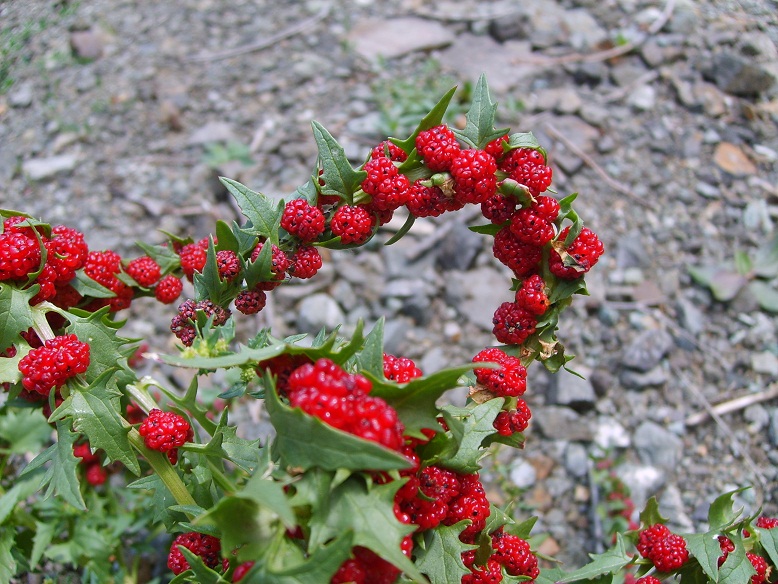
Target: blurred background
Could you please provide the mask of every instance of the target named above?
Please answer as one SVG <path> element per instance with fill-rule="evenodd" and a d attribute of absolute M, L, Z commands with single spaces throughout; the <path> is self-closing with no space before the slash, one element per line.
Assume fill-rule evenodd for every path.
<path fill-rule="evenodd" d="M 91 249 L 112 249 L 129 258 L 140 254 L 133 242 L 161 243 L 164 231 L 197 239 L 208 235 L 217 219 L 238 220 L 237 210 L 216 178 L 226 175 L 268 195 L 288 198 L 314 171 L 317 154 L 309 123 L 318 120 L 339 140 L 356 166 L 386 135 L 404 137 L 451 86 L 459 86 L 447 122 L 462 126 L 472 86 L 486 72 L 502 126 L 534 132 L 548 152 L 558 196 L 579 192 L 576 209 L 606 245 L 606 255 L 588 277 L 590 296 L 576 298 L 559 331 L 582 379 L 565 372 L 550 377 L 539 364 L 531 368 L 527 400 L 533 411 L 526 449 L 517 453 L 501 449 L 484 475 L 497 502 L 514 501 L 515 517 L 540 516 L 534 532 L 548 534 L 540 549 L 576 567 L 610 541 L 610 531 L 626 527 L 631 503 L 639 509 L 654 494 L 674 530 L 691 531 L 705 524 L 709 502 L 724 491 L 752 484 L 737 500 L 750 512 L 778 513 L 775 499 L 778 474 L 778 337 L 776 332 L 778 248 L 773 226 L 778 214 L 778 5 L 774 0 L 664 1 L 622 0 L 319 0 L 276 2 L 254 0 L 108 1 L 0 0 L 0 205 L 83 230 Z M 276 290 L 256 326 L 271 325 L 276 336 L 374 320 L 386 316 L 386 352 L 413 358 L 425 373 L 467 361 L 492 341 L 491 320 L 494 309 L 511 296 L 507 270 L 493 258 L 489 240 L 466 229 L 479 215 L 475 209 L 416 223 L 410 235 L 389 248 L 382 245 L 403 222 L 388 224 L 365 250 L 332 253 L 315 279 Z M 138 301 L 131 310 L 128 335 L 144 336 L 153 351 L 174 351 L 167 320 L 176 310 Z M 246 404 L 247 433 L 263 429 L 256 404 Z M 152 373 L 174 386 L 187 382 L 150 364 Z M 708 409 L 722 403 L 730 409 L 710 418 Z"/>

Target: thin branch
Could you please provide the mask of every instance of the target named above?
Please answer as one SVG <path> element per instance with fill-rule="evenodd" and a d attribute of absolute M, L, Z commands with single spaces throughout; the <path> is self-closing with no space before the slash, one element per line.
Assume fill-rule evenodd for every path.
<path fill-rule="evenodd" d="M 595 171 L 602 179 L 607 184 L 614 190 L 623 194 L 629 197 L 637 203 L 646 208 L 653 208 L 652 204 L 642 199 L 628 187 L 614 179 L 587 154 L 563 135 L 562 133 L 551 124 L 548 123 L 544 126 L 547 133 L 553 138 L 561 142 L 573 153 L 580 158 L 584 163 Z"/>
<path fill-rule="evenodd" d="M 692 414 L 686 418 L 685 425 L 689 427 L 701 424 L 710 418 L 710 412 L 714 412 L 720 416 L 725 414 L 744 409 L 748 406 L 770 400 L 778 397 L 778 383 L 774 383 L 769 386 L 763 391 L 734 398 L 711 406 L 709 410 L 706 405 L 706 411 Z"/>
<path fill-rule="evenodd" d="M 674 10 L 675 4 L 675 0 L 668 0 L 664 10 L 659 16 L 651 25 L 646 33 L 636 40 L 605 50 L 589 54 L 574 53 L 555 57 L 542 56 L 521 58 L 515 59 L 516 62 L 541 65 L 556 65 L 581 62 L 600 62 L 615 58 L 623 55 L 629 53 L 640 46 L 649 38 L 659 32 L 669 20 Z"/>
<path fill-rule="evenodd" d="M 219 52 L 194 56 L 186 58 L 185 61 L 190 62 L 210 62 L 238 56 L 270 47 L 284 39 L 291 37 L 306 31 L 312 28 L 326 17 L 330 11 L 331 5 L 327 3 L 318 13 L 307 19 L 301 21 L 276 34 L 256 42 L 232 49 Z"/>

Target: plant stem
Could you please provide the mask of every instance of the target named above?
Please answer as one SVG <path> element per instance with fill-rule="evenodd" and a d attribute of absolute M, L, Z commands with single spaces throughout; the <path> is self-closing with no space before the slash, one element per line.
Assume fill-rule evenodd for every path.
<path fill-rule="evenodd" d="M 236 491 L 236 487 L 228 477 L 224 473 L 213 461 L 207 458 L 207 463 L 214 480 L 222 489 L 226 495 L 232 495 Z"/>

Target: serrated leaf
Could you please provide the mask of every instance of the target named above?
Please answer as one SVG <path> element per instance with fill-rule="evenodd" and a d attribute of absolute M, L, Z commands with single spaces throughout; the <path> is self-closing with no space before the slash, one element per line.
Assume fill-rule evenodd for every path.
<path fill-rule="evenodd" d="M 368 548 L 403 571 L 415 581 L 423 584 L 425 580 L 414 564 L 401 552 L 400 545 L 403 538 L 414 531 L 414 527 L 399 522 L 394 514 L 394 496 L 400 485 L 399 481 L 380 485 L 373 484 L 369 489 L 362 479 L 353 476 L 330 491 L 328 504 L 312 514 L 310 544 L 319 545 L 344 532 L 354 531 L 354 544 Z"/>
<path fill-rule="evenodd" d="M 778 313 L 778 291 L 765 281 L 757 280 L 753 280 L 748 285 L 748 289 L 756 299 L 760 307 L 764 310 L 775 313 Z"/>
<path fill-rule="evenodd" d="M 108 461 L 118 460 L 136 475 L 140 475 L 140 466 L 127 436 L 132 427 L 124 425 L 120 412 L 121 408 L 120 400 L 121 394 L 111 380 L 113 372 L 107 371 L 88 387 L 74 389 L 69 397 L 52 413 L 51 420 L 62 420 L 67 416 L 72 417 L 74 429 L 88 437 L 91 447 L 102 449 Z"/>
<path fill-rule="evenodd" d="M 770 278 L 778 277 L 778 232 L 772 236 L 770 240 L 761 245 L 753 254 L 753 270 L 755 275 L 759 277 Z"/>
<path fill-rule="evenodd" d="M 718 584 L 741 584 L 750 582 L 751 578 L 757 572 L 746 555 L 746 551 L 740 538 L 736 537 L 731 539 L 735 546 L 735 550 L 729 553 L 726 560 L 719 569 L 719 573 Z"/>
<path fill-rule="evenodd" d="M 623 535 L 617 532 L 617 540 L 615 546 L 609 550 L 601 554 L 590 554 L 591 562 L 580 568 L 566 575 L 558 581 L 560 583 L 573 582 L 581 580 L 590 580 L 605 574 L 611 574 L 621 570 L 633 561 L 633 555 L 627 554 Z"/>
<path fill-rule="evenodd" d="M 273 451 L 289 466 L 305 469 L 316 467 L 328 470 L 337 470 L 343 468 L 355 470 L 387 470 L 408 468 L 409 462 L 403 456 L 376 443 L 362 439 L 334 428 L 297 408 L 291 409 L 280 401 L 274 388 L 269 388 L 266 392 L 265 404 L 272 423 L 278 432 L 273 443 Z"/>
<path fill-rule="evenodd" d="M 23 454 L 30 452 L 39 452 L 44 444 L 50 440 L 51 428 L 38 409 L 25 408 L 16 410 L 8 409 L 0 418 L 0 439 L 8 444 L 3 447 L 8 453 Z"/>
<path fill-rule="evenodd" d="M 460 420 L 460 416 L 464 409 L 447 407 L 442 408 L 443 416 L 449 427 L 455 446 L 454 450 L 445 452 L 435 463 L 460 473 L 469 474 L 476 472 L 481 468 L 478 462 L 483 456 L 484 452 L 482 444 L 486 438 L 496 432 L 493 423 L 504 402 L 504 398 L 495 398 L 469 409 L 464 418 Z"/>
<path fill-rule="evenodd" d="M 464 544 L 459 538 L 460 533 L 469 525 L 470 521 L 461 521 L 451 526 L 442 526 L 424 533 L 423 545 L 416 555 L 416 564 L 419 570 L 428 577 L 431 584 L 449 584 L 463 581 L 462 577 L 471 573 L 462 560 L 461 554 L 468 550 L 475 549 L 479 546 Z"/>
<path fill-rule="evenodd" d="M 240 468 L 248 472 L 253 472 L 259 463 L 261 455 L 260 439 L 250 441 L 237 436 L 237 426 L 222 426 L 217 431 L 223 437 L 221 446 L 230 461 Z"/>
<path fill-rule="evenodd" d="M 497 104 L 492 102 L 486 77 L 483 73 L 479 78 L 473 91 L 473 97 L 471 106 L 466 115 L 466 127 L 462 130 L 453 130 L 454 134 L 461 140 L 473 148 L 483 149 L 488 143 L 507 134 L 508 128 L 494 129 L 495 116 Z"/>
<path fill-rule="evenodd" d="M 355 170 L 350 163 L 343 148 L 323 126 L 314 120 L 312 126 L 315 141 L 317 145 L 319 158 L 323 172 L 321 177 L 325 184 L 321 188 L 321 193 L 325 195 L 338 195 L 350 205 L 353 205 L 353 195 L 358 189 L 368 174 L 361 170 Z"/>
<path fill-rule="evenodd" d="M 748 489 L 750 487 L 743 487 L 738 489 L 730 491 L 719 496 L 712 502 L 709 508 L 708 517 L 709 531 L 721 531 L 732 525 L 742 514 L 744 508 L 734 509 L 734 496 Z"/>
<path fill-rule="evenodd" d="M 380 377 L 366 372 L 366 376 L 370 379 L 373 384 L 371 395 L 382 398 L 398 412 L 398 416 L 405 426 L 407 434 L 421 436 L 420 432 L 421 428 L 438 428 L 437 417 L 439 413 L 436 403 L 439 397 L 449 390 L 458 386 L 458 381 L 462 374 L 472 370 L 474 365 L 468 364 L 439 371 L 431 375 L 414 379 L 407 383 L 399 385 L 385 380 L 382 370 Z"/>
<path fill-rule="evenodd" d="M 263 245 L 255 261 L 242 261 L 242 269 L 247 289 L 251 290 L 260 282 L 264 282 L 273 280 L 275 276 L 272 270 L 272 245 Z"/>
<path fill-rule="evenodd" d="M 13 345 L 16 349 L 16 354 L 12 357 L 0 357 L 0 383 L 7 383 L 14 384 L 21 381 L 22 375 L 18 368 L 19 363 L 30 351 L 31 347 L 25 343 L 18 343 Z"/>
<path fill-rule="evenodd" d="M 237 255 L 240 251 L 238 240 L 229 224 L 221 220 L 217 220 L 215 228 L 215 232 L 218 251 L 227 250 L 235 252 Z"/>
<path fill-rule="evenodd" d="M 223 356 L 213 357 L 174 355 L 160 355 L 160 360 L 167 364 L 179 367 L 213 370 L 238 366 L 255 361 L 263 361 L 277 356 L 284 352 L 285 348 L 283 344 L 276 344 L 258 349 L 252 349 L 244 345 L 239 345 L 234 352 Z"/>
<path fill-rule="evenodd" d="M 79 310 L 75 310 L 64 314 L 70 323 L 65 332 L 76 334 L 79 340 L 90 344 L 90 363 L 84 377 L 89 384 L 106 372 L 121 368 L 128 369 L 126 359 L 134 353 L 136 347 L 130 339 L 118 336 L 118 331 L 124 323 L 111 320 L 109 313 L 110 308 L 106 306 L 93 313 L 89 313 Z"/>
<path fill-rule="evenodd" d="M 510 150 L 524 148 L 539 150 L 543 151 L 537 139 L 532 132 L 527 132 L 525 133 L 515 133 L 510 135 L 508 141 L 508 147 Z M 545 152 L 543 152 L 544 156 L 545 158 Z"/>
<path fill-rule="evenodd" d="M 320 546 L 313 549 L 309 548 L 307 557 L 300 557 L 300 561 L 293 561 L 289 559 L 292 554 L 285 554 L 283 549 L 273 548 L 274 556 L 280 560 L 275 563 L 286 568 L 273 570 L 270 566 L 258 564 L 240 581 L 249 584 L 318 584 L 329 582 L 342 564 L 350 555 L 353 544 L 353 538 L 351 532 L 341 534 L 325 546 Z M 287 540 L 282 540 L 282 544 L 286 544 L 286 549 L 295 550 Z"/>
<path fill-rule="evenodd" d="M 559 566 L 556 565 L 550 568 L 542 568 L 539 575 L 535 580 L 535 584 L 555 584 L 563 579 L 566 574 Z"/>
<path fill-rule="evenodd" d="M 383 358 L 384 352 L 383 347 L 384 319 L 382 316 L 375 324 L 369 333 L 365 337 L 362 348 L 358 354 L 358 362 L 360 371 L 371 375 L 376 378 L 381 378 L 384 372 L 383 365 Z"/>
<path fill-rule="evenodd" d="M 201 557 L 195 554 L 185 547 L 179 544 L 178 549 L 184 556 L 195 578 L 195 582 L 199 584 L 218 584 L 224 582 L 218 572 L 206 566 L 203 562 Z"/>
<path fill-rule="evenodd" d="M 33 541 L 33 545 L 30 557 L 30 567 L 35 569 L 51 543 L 58 527 L 55 523 L 51 523 L 36 521 L 35 535 Z"/>
<path fill-rule="evenodd" d="M 256 192 L 236 181 L 221 176 L 220 180 L 235 199 L 243 214 L 251 223 L 254 232 L 265 237 L 274 244 L 278 245 L 278 231 L 283 208 L 281 201 L 276 202 L 262 193 Z"/>
<path fill-rule="evenodd" d="M 639 515 L 639 519 L 643 527 L 648 527 L 659 523 L 664 524 L 668 520 L 659 513 L 659 506 L 655 496 L 651 496 L 647 502 L 643 510 Z"/>
<path fill-rule="evenodd" d="M 774 566 L 778 566 L 778 529 L 768 529 L 756 527 L 755 530 L 759 536 L 761 545 L 768 555 Z"/>
<path fill-rule="evenodd" d="M 180 256 L 173 250 L 171 246 L 165 245 L 153 245 L 147 244 L 141 241 L 137 241 L 136 245 L 155 261 L 160 266 L 162 274 L 167 274 L 176 270 L 180 265 Z"/>
<path fill-rule="evenodd" d="M 721 548 L 715 533 L 711 531 L 701 534 L 689 534 L 684 536 L 690 554 L 697 559 L 702 569 L 709 578 L 711 582 L 717 582 L 719 577 L 718 559 L 721 555 Z"/>
<path fill-rule="evenodd" d="M 220 276 L 216 258 L 215 246 L 212 237 L 209 241 L 205 265 L 202 272 L 195 272 L 193 278 L 195 293 L 195 300 L 200 301 L 207 299 L 217 305 L 223 305 L 230 299 L 229 294 L 229 290 L 234 287 L 232 283 L 222 280 Z"/>
<path fill-rule="evenodd" d="M 102 298 L 112 298 L 117 295 L 111 290 L 100 284 L 85 274 L 82 269 L 76 272 L 76 276 L 70 283 L 73 288 L 83 297 Z"/>
<path fill-rule="evenodd" d="M 15 575 L 17 567 L 16 561 L 14 560 L 12 552 L 14 548 L 15 534 L 16 532 L 14 528 L 11 527 L 7 528 L 0 528 L 0 582 L 10 582 L 12 577 Z"/>
<path fill-rule="evenodd" d="M 39 489 L 47 488 L 43 498 L 47 498 L 53 494 L 61 497 L 67 502 L 79 509 L 86 510 L 86 506 L 80 491 L 80 483 L 78 473 L 78 466 L 81 459 L 75 457 L 73 453 L 73 446 L 79 435 L 70 431 L 69 425 L 62 421 L 56 421 L 58 441 L 33 459 L 22 472 L 20 476 L 24 476 L 39 468 L 49 464 L 40 483 Z"/>
<path fill-rule="evenodd" d="M 28 302 L 37 294 L 38 286 L 25 290 L 20 290 L 9 284 L 0 284 L 0 352 L 5 350 L 21 339 L 19 333 L 28 329 L 34 325 L 33 309 Z"/>
<path fill-rule="evenodd" d="M 153 474 L 146 477 L 143 477 L 127 485 L 127 488 L 148 491 L 152 491 L 154 496 L 150 498 L 150 508 L 154 522 L 163 522 L 167 526 L 169 522 L 168 519 L 170 514 L 169 509 L 176 503 L 175 499 L 166 486 L 159 475 Z"/>
<path fill-rule="evenodd" d="M 25 480 L 21 480 L 17 479 L 12 487 L 0 497 L 0 526 L 4 523 L 19 502 L 25 499 L 39 489 L 39 482 L 40 478 L 33 475 Z"/>
<path fill-rule="evenodd" d="M 392 139 L 392 142 L 403 150 L 410 157 L 400 166 L 400 170 L 404 175 L 411 167 L 419 164 L 419 160 L 418 155 L 414 157 L 410 155 L 415 148 L 415 141 L 420 132 L 430 129 L 441 124 L 446 111 L 451 100 L 456 92 L 457 87 L 453 87 L 447 92 L 441 98 L 428 114 L 423 118 L 410 137 L 405 140 Z"/>

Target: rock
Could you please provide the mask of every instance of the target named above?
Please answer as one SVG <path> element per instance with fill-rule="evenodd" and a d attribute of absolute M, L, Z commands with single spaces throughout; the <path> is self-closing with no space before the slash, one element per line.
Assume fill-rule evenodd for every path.
<path fill-rule="evenodd" d="M 706 198 L 711 199 L 717 199 L 721 197 L 720 190 L 716 186 L 706 182 L 702 181 L 698 181 L 695 186 L 695 191 L 699 194 Z"/>
<path fill-rule="evenodd" d="M 660 364 L 654 368 L 646 372 L 640 372 L 635 370 L 627 369 L 621 372 L 620 379 L 621 383 L 624 387 L 632 389 L 642 389 L 649 387 L 662 385 L 667 382 L 668 378 L 667 373 Z"/>
<path fill-rule="evenodd" d="M 669 484 L 665 488 L 661 496 L 658 501 L 660 514 L 669 518 L 668 527 L 675 532 L 693 532 L 695 527 L 693 522 L 686 512 L 686 506 L 683 500 L 680 489 L 674 484 Z"/>
<path fill-rule="evenodd" d="M 736 145 L 729 142 L 721 142 L 717 146 L 714 152 L 713 159 L 714 163 L 721 169 L 734 176 L 743 176 L 755 174 L 757 172 L 757 168 L 746 155 L 741 148 Z"/>
<path fill-rule="evenodd" d="M 615 471 L 618 478 L 626 484 L 630 491 L 631 497 L 637 509 L 642 509 L 650 497 L 656 495 L 666 482 L 666 476 L 664 471 L 656 466 L 648 465 L 642 465 L 631 463 L 627 463 L 622 465 L 617 466 Z"/>
<path fill-rule="evenodd" d="M 674 341 L 672 336 L 668 332 L 663 329 L 649 329 L 642 332 L 632 340 L 623 353 L 621 363 L 626 367 L 643 372 L 649 371 L 658 365 L 662 359 L 674 346 Z"/>
<path fill-rule="evenodd" d="M 642 85 L 629 94 L 626 102 L 635 109 L 639 111 L 648 111 L 653 109 L 656 104 L 656 91 L 652 85 Z"/>
<path fill-rule="evenodd" d="M 450 45 L 455 39 L 454 33 L 442 24 L 431 20 L 412 17 L 388 19 L 371 19 L 358 22 L 348 34 L 347 39 L 357 54 L 371 61 L 395 58 L 418 51 L 435 49 Z"/>
<path fill-rule="evenodd" d="M 778 408 L 773 408 L 769 411 L 770 419 L 767 434 L 771 444 L 774 446 L 778 446 Z"/>
<path fill-rule="evenodd" d="M 618 87 L 626 87 L 631 85 L 646 73 L 647 69 L 637 57 L 632 59 L 626 59 L 613 66 L 610 74 L 613 81 Z"/>
<path fill-rule="evenodd" d="M 555 88 L 545 90 L 539 93 L 537 103 L 538 109 L 542 111 L 548 110 L 552 110 L 560 114 L 574 114 L 580 109 L 582 102 L 575 89 L 566 87 L 564 88 Z"/>
<path fill-rule="evenodd" d="M 22 82 L 24 83 L 15 84 L 12 89 L 8 94 L 8 102 L 11 107 L 16 108 L 27 108 L 32 104 L 34 95 L 34 88 L 31 82 Z"/>
<path fill-rule="evenodd" d="M 69 173 L 73 171 L 77 165 L 79 160 L 78 156 L 71 154 L 67 154 L 43 158 L 38 158 L 25 161 L 22 165 L 22 172 L 29 180 L 38 181 L 47 179 L 61 173 Z"/>
<path fill-rule="evenodd" d="M 512 465 L 509 474 L 510 481 L 519 488 L 524 489 L 532 487 L 535 483 L 537 478 L 535 468 L 527 461 L 523 459 L 519 459 Z"/>
<path fill-rule="evenodd" d="M 596 395 L 592 384 L 588 379 L 582 378 L 569 372 L 565 369 L 560 369 L 558 373 L 553 378 L 548 394 L 548 401 L 553 404 L 570 407 L 580 413 L 590 410 L 594 407 L 596 400 Z"/>
<path fill-rule="evenodd" d="M 102 35 L 91 29 L 90 30 L 76 31 L 72 32 L 70 36 L 70 46 L 74 56 L 81 59 L 95 60 L 100 58 L 103 54 L 104 50 L 104 44 Z"/>
<path fill-rule="evenodd" d="M 594 48 L 608 39 L 608 34 L 591 14 L 589 11 L 583 8 L 564 11 L 563 16 L 563 22 L 568 34 L 567 41 L 576 51 L 581 51 Z"/>
<path fill-rule="evenodd" d="M 225 122 L 213 121 L 207 123 L 194 131 L 188 139 L 188 145 L 201 145 L 216 142 L 227 142 L 234 141 L 236 137 L 231 124 Z"/>
<path fill-rule="evenodd" d="M 778 377 L 778 358 L 774 353 L 767 351 L 751 354 L 751 368 L 757 373 L 765 374 L 774 377 Z"/>
<path fill-rule="evenodd" d="M 696 32 L 698 29 L 700 17 L 699 10 L 692 0 L 677 0 L 675 6 L 672 16 L 666 26 L 670 32 L 686 35 Z"/>
<path fill-rule="evenodd" d="M 742 97 L 752 97 L 770 89 L 775 82 L 775 78 L 771 73 L 751 59 L 742 57 L 726 50 L 714 56 L 710 68 L 704 72 L 706 77 L 711 80 L 722 90 L 730 94 Z"/>
<path fill-rule="evenodd" d="M 508 41 L 514 39 L 530 39 L 534 48 L 545 48 L 565 42 L 564 18 L 565 12 L 557 3 L 551 0 L 535 0 L 534 2 L 518 4 L 519 9 L 516 13 L 505 16 L 490 23 L 489 30 L 490 34 L 500 41 Z"/>
<path fill-rule="evenodd" d="M 574 477 L 579 478 L 586 476 L 589 464 L 589 458 L 587 450 L 582 444 L 575 442 L 570 442 L 564 452 L 564 465 L 566 470 Z"/>
<path fill-rule="evenodd" d="M 590 442 L 593 438 L 593 434 L 590 425 L 583 420 L 580 415 L 570 408 L 561 406 L 544 406 L 533 411 L 532 422 L 545 437 L 555 440 L 580 441 Z"/>
<path fill-rule="evenodd" d="M 511 301 L 515 298 L 515 293 L 511 293 L 506 283 L 505 275 L 492 268 L 484 266 L 467 272 L 452 271 L 444 274 L 446 299 L 449 305 L 456 307 L 458 311 L 464 318 L 480 328 L 491 331 L 494 312 L 502 302 Z"/>
<path fill-rule="evenodd" d="M 676 308 L 679 324 L 690 333 L 695 336 L 701 333 L 705 328 L 707 321 L 704 313 L 700 308 L 698 303 L 684 297 L 680 297 L 676 304 Z"/>
<path fill-rule="evenodd" d="M 748 422 L 750 427 L 750 431 L 756 434 L 762 432 L 770 423 L 770 413 L 760 404 L 752 404 L 745 409 L 743 413 L 744 420 Z"/>
<path fill-rule="evenodd" d="M 579 149 L 584 152 L 592 152 L 601 133 L 595 128 L 576 116 L 560 116 L 552 120 L 553 127 Z M 576 155 L 568 150 L 563 144 L 559 144 L 551 151 L 555 153 L 552 163 L 558 164 L 563 171 L 569 175 L 574 174 L 583 165 L 583 161 Z"/>
<path fill-rule="evenodd" d="M 298 305 L 297 327 L 300 332 L 315 334 L 325 327 L 329 331 L 334 330 L 336 326 L 344 322 L 345 315 L 336 301 L 329 295 L 322 293 L 316 293 L 303 299 Z"/>
<path fill-rule="evenodd" d="M 6 183 L 11 180 L 15 173 L 18 165 L 17 156 L 12 144 L 4 140 L 0 140 L 0 183 Z"/>
<path fill-rule="evenodd" d="M 522 60 L 532 56 L 530 43 L 522 41 L 510 41 L 500 44 L 488 36 L 478 36 L 467 33 L 458 34 L 455 41 L 446 49 L 440 52 L 438 58 L 444 68 L 455 73 L 458 79 L 476 81 L 482 73 L 488 78 L 490 90 L 496 95 L 502 95 L 525 82 L 532 76 L 541 70 L 540 66 L 523 63 Z"/>
<path fill-rule="evenodd" d="M 633 442 L 634 446 L 642 462 L 653 466 L 657 466 L 672 471 L 676 469 L 681 461 L 683 450 L 683 442 L 677 435 L 652 421 L 646 420 L 634 431 Z"/>
<path fill-rule="evenodd" d="M 630 446 L 631 442 L 631 438 L 628 431 L 616 419 L 609 416 L 603 416 L 598 419 L 595 431 L 594 440 L 595 444 L 605 451 L 611 450 L 614 448 L 626 448 Z"/>
<path fill-rule="evenodd" d="M 436 247 L 437 255 L 437 265 L 444 270 L 469 270 L 483 246 L 483 236 L 472 231 L 464 224 L 460 222 L 456 222 Z"/>

